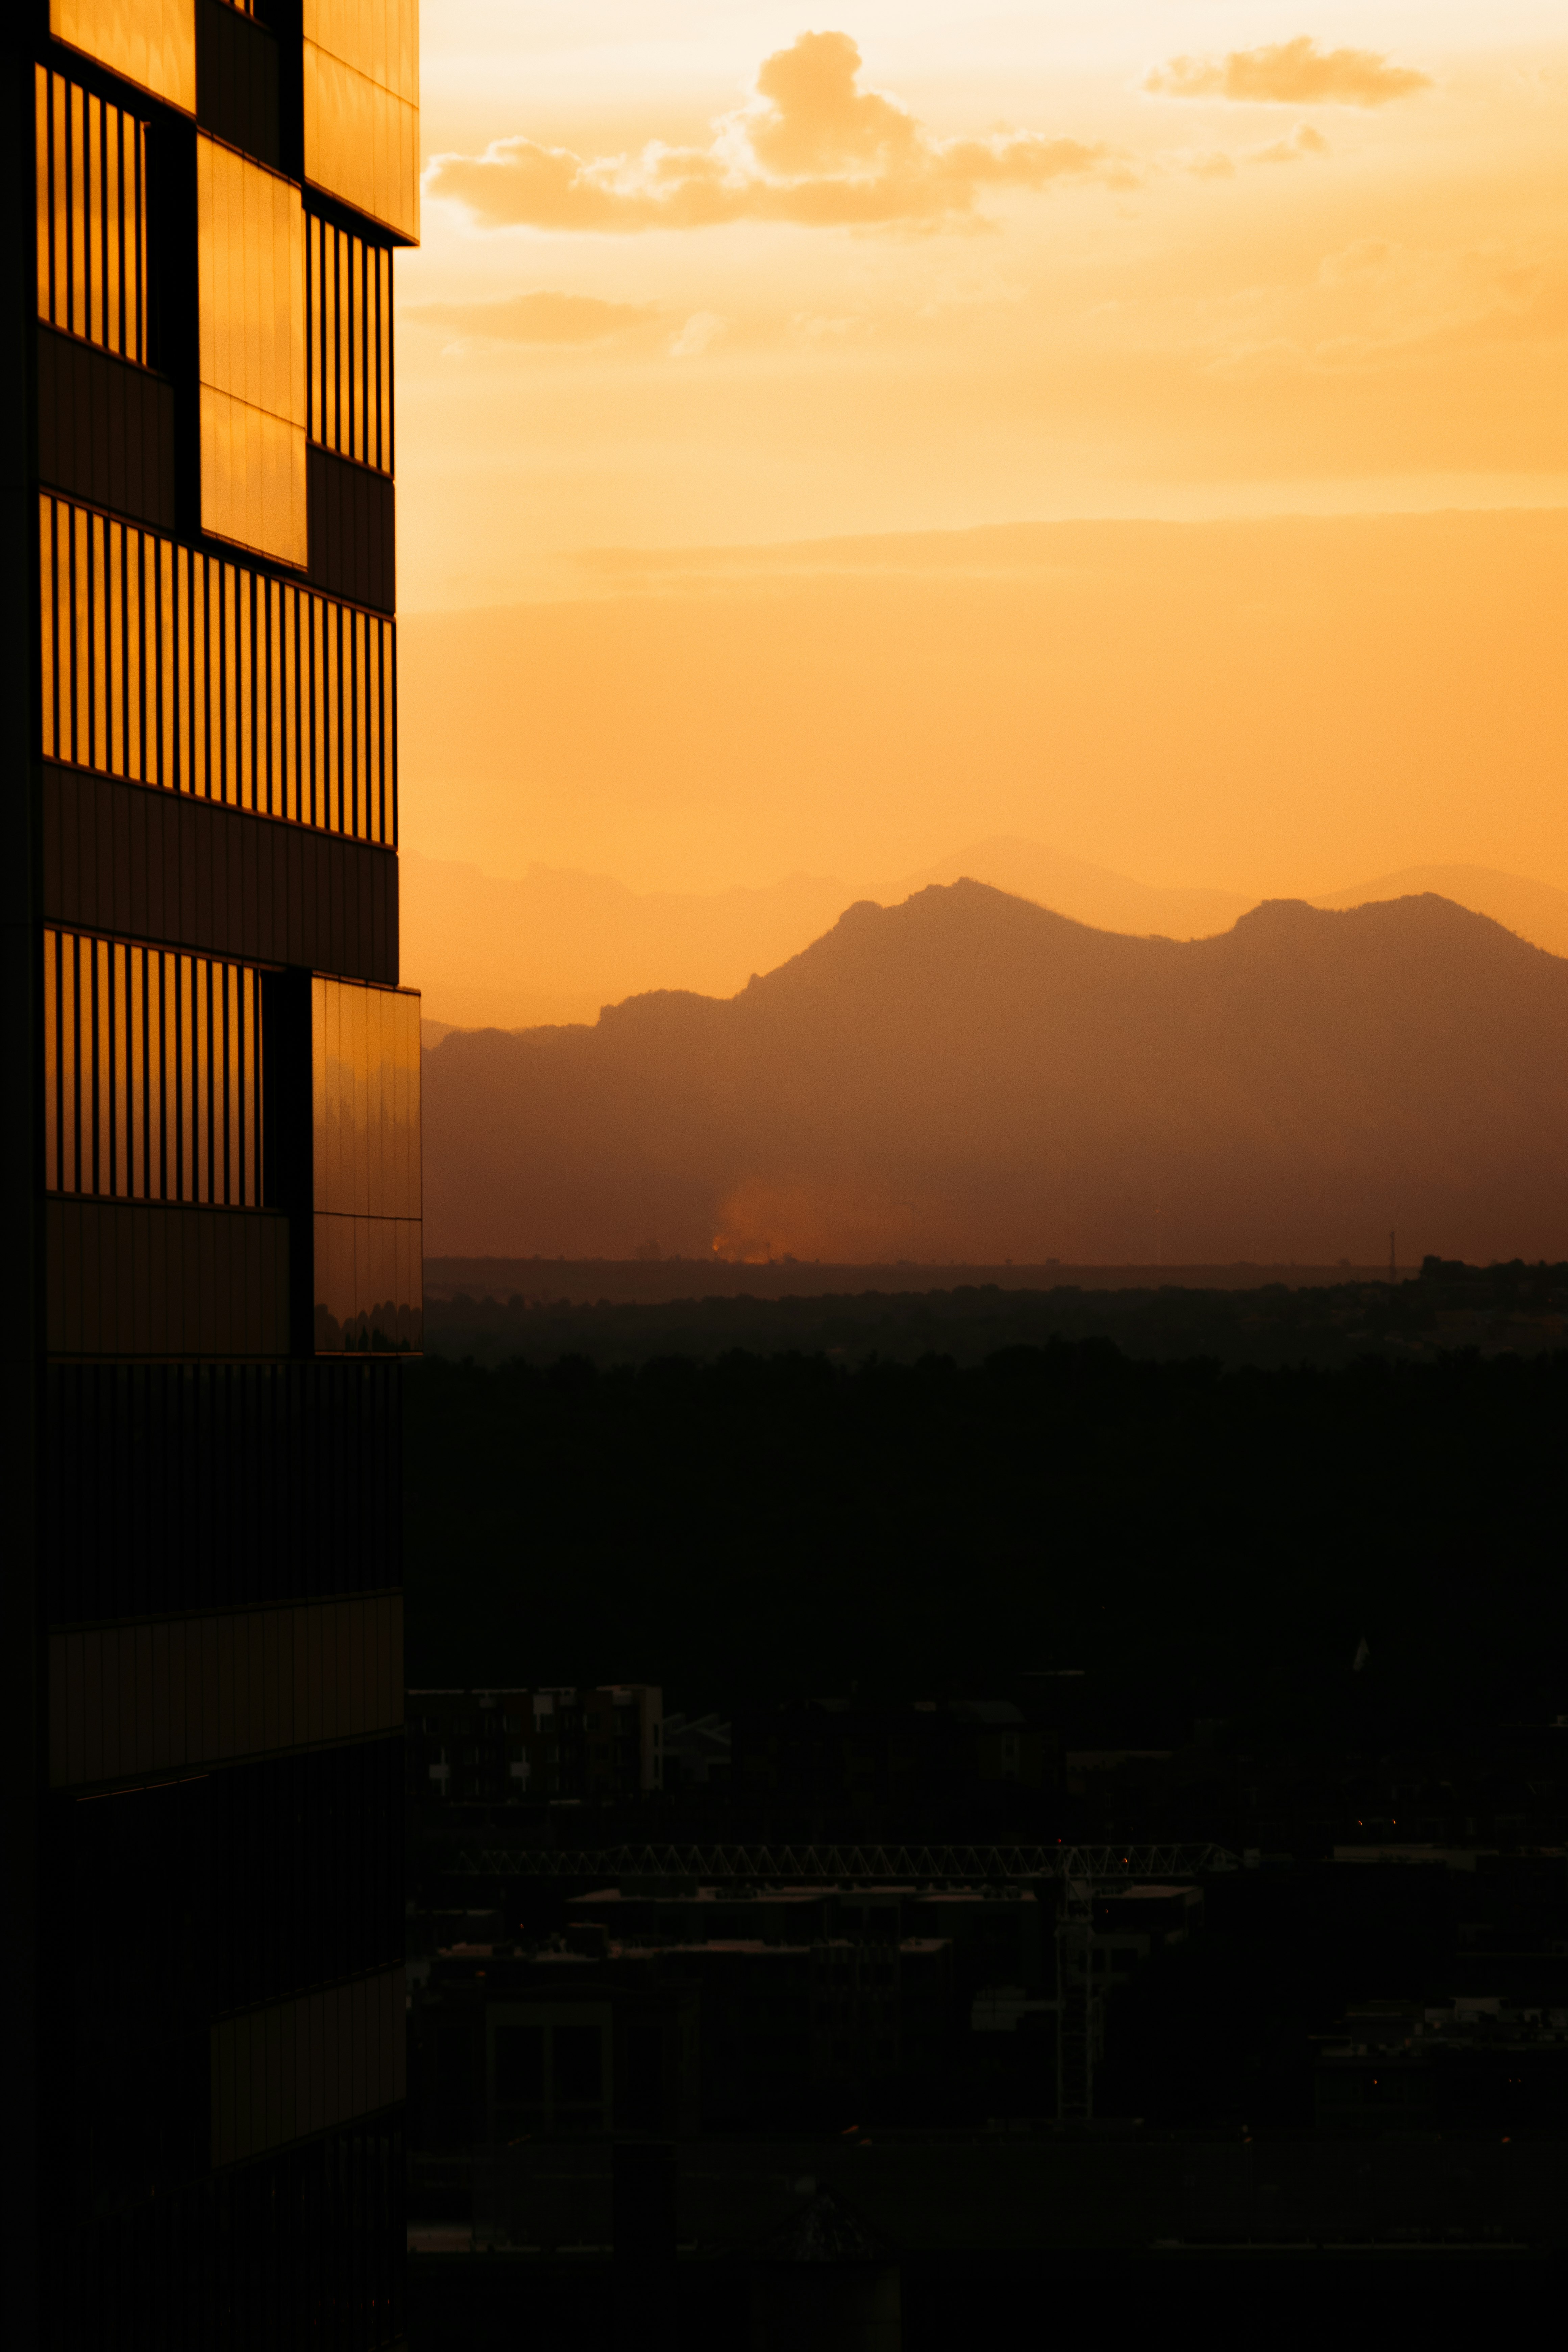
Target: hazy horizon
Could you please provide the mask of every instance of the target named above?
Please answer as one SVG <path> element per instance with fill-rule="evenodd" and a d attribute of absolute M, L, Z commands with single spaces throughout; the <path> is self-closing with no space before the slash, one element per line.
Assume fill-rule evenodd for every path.
<path fill-rule="evenodd" d="M 723 1000 L 807 950 L 855 903 L 897 906 L 932 883 L 977 880 L 1091 929 L 1137 938 L 1192 939 L 1219 936 L 1271 895 L 1153 887 L 1031 843 L 1002 836 L 962 850 L 881 891 L 804 875 L 787 877 L 772 890 L 738 888 L 709 894 L 633 893 L 610 877 L 534 866 L 522 877 L 487 876 L 478 867 L 405 855 L 403 932 L 422 975 L 426 1043 L 450 1030 L 593 1024 L 605 1010 L 650 991 L 677 990 Z M 1568 955 L 1568 892 L 1484 868 L 1425 866 L 1382 876 L 1303 901 L 1330 909 L 1430 893 L 1500 922 L 1521 939 L 1556 956 Z"/>
<path fill-rule="evenodd" d="M 826 940 L 856 900 L 892 906 L 963 876 L 1112 935 L 1217 937 L 1265 900 L 1330 906 L 1433 891 L 1557 957 L 1568 952 L 1568 700 L 1559 686 L 1568 556 L 1568 246 L 1560 221 L 1568 35 L 1537 0 L 1506 0 L 1481 23 L 1456 5 L 1331 0 L 1307 19 L 1278 0 L 1129 6 L 1086 19 L 1032 5 L 980 19 L 948 0 L 873 0 L 812 27 L 752 0 L 713 12 L 602 0 L 518 16 L 494 0 L 452 0 L 425 20 L 425 242 L 398 261 L 401 792 L 405 968 L 437 1027 L 551 1028 L 665 989 L 732 1003 Z M 778 1111 L 803 1136 L 815 1104 Z"/>

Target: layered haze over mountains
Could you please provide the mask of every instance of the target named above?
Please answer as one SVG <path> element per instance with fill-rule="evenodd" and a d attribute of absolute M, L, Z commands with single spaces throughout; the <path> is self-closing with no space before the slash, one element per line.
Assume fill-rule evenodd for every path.
<path fill-rule="evenodd" d="M 1340 910 L 1267 901 L 1216 935 L 1184 940 L 1110 933 L 969 879 L 923 887 L 896 908 L 858 903 L 807 950 L 726 1000 L 666 990 L 628 999 L 588 1026 L 448 1034 L 426 1061 L 426 1244 L 434 1255 L 626 1256 L 650 1241 L 683 1255 L 859 1260 L 1365 1263 L 1397 1228 L 1404 1255 L 1568 1255 L 1568 961 L 1432 892 Z"/>
<path fill-rule="evenodd" d="M 1303 23 L 1291 0 L 999 10 L 873 0 L 805 28 L 754 0 L 699 11 L 586 0 L 558 16 L 463 0 L 426 26 L 423 244 L 399 259 L 399 810 L 406 977 L 424 991 L 428 1055 L 429 1247 L 461 1254 L 664 1251 L 838 1257 L 1381 1261 L 1386 1249 L 1509 1255 L 1563 1248 L 1562 977 L 1568 971 L 1567 357 L 1562 175 L 1568 75 L 1561 11 L 1411 9 L 1379 0 Z"/>
<path fill-rule="evenodd" d="M 595 1021 L 602 1006 L 652 990 L 675 989 L 726 997 L 807 947 L 850 905 L 870 897 L 893 905 L 931 884 L 971 879 L 1032 901 L 1095 929 L 1174 940 L 1202 938 L 1227 929 L 1258 901 L 1242 891 L 1152 886 L 1030 841 L 999 836 L 976 843 L 881 890 L 800 873 L 765 888 L 739 887 L 719 892 L 636 892 L 608 876 L 535 866 L 521 879 L 497 877 L 475 866 L 405 853 L 403 864 L 404 953 L 424 990 L 426 1043 L 458 1026 L 516 1028 Z M 1495 919 L 1532 944 L 1568 957 L 1568 894 L 1546 884 L 1471 865 L 1422 865 L 1371 878 L 1310 902 L 1331 909 L 1431 891 Z"/>

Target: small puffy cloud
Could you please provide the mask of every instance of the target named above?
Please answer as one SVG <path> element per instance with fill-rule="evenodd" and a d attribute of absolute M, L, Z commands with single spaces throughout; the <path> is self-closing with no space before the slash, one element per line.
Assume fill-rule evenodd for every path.
<path fill-rule="evenodd" d="M 497 301 L 418 304 L 405 307 L 399 313 L 400 320 L 469 338 L 534 344 L 579 345 L 605 341 L 655 319 L 657 307 L 620 303 L 552 291 L 536 291 Z"/>
<path fill-rule="evenodd" d="M 668 346 L 668 356 L 678 359 L 699 356 L 709 349 L 724 332 L 724 320 L 713 312 L 703 310 L 691 314 Z"/>
<path fill-rule="evenodd" d="M 1252 151 L 1248 160 L 1265 163 L 1288 163 L 1321 156 L 1329 152 L 1329 142 L 1310 125 L 1302 125 L 1289 138 Z"/>
<path fill-rule="evenodd" d="M 1283 43 L 1230 53 L 1222 58 L 1177 58 L 1149 74 L 1143 87 L 1156 95 L 1183 99 L 1210 99 L 1297 105 L 1340 104 L 1373 109 L 1431 87 L 1430 77 L 1414 69 L 1396 67 L 1376 52 L 1346 47 L 1321 52 L 1310 37 L 1301 37 Z"/>
<path fill-rule="evenodd" d="M 801 312 L 793 315 L 788 322 L 791 334 L 805 343 L 821 346 L 846 341 L 865 331 L 868 324 L 866 319 L 855 314 L 838 315 Z"/>
<path fill-rule="evenodd" d="M 861 54 L 848 35 L 809 32 L 763 62 L 752 102 L 716 122 L 714 139 L 707 148 L 673 147 L 653 141 L 637 154 L 589 159 L 519 136 L 498 141 L 479 156 L 438 155 L 425 175 L 428 196 L 459 202 L 484 226 L 621 233 L 711 226 L 752 219 L 819 226 L 929 225 L 973 216 L 982 191 L 1006 186 L 1038 191 L 1060 180 L 1100 179 L 1112 185 L 1129 184 L 1127 167 L 1106 146 L 1028 131 L 1003 131 L 974 139 L 937 140 L 896 100 L 860 88 Z"/>

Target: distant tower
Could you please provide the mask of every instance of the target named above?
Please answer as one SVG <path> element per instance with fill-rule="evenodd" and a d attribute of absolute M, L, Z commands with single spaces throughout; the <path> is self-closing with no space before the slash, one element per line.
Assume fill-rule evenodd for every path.
<path fill-rule="evenodd" d="M 1397 1282 L 1397 1272 L 1394 1232 L 1391 1231 L 1389 1236 L 1389 1279 L 1391 1284 Z"/>

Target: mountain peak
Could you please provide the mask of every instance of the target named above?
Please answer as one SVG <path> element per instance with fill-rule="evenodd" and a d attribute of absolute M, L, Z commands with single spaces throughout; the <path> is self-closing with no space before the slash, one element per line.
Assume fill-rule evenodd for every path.
<path fill-rule="evenodd" d="M 626 1001 L 593 1028 L 476 1038 L 465 1054 L 433 1055 L 426 1074 L 426 1206 L 433 1250 L 464 1255 L 624 1255 L 650 1230 L 683 1254 L 792 1254 L 805 1259 L 1061 1260 L 1071 1263 L 1366 1261 L 1394 1225 L 1408 1256 L 1568 1256 L 1568 965 L 1433 893 L 1330 912 L 1294 898 L 1266 901 L 1218 936 L 1186 942 L 1100 932 L 967 877 L 885 908 L 859 901 L 807 950 L 727 1000 L 667 991 Z"/>

